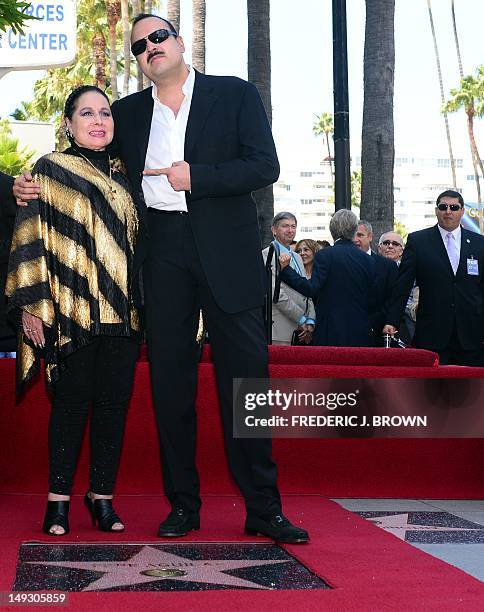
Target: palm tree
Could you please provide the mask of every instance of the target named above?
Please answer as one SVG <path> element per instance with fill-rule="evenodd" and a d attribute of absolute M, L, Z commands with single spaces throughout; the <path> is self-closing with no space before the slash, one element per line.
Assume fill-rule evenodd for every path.
<path fill-rule="evenodd" d="M 106 85 L 106 56 L 105 52 L 106 48 L 106 41 L 102 32 L 96 32 L 92 38 L 93 51 L 94 55 L 95 75 L 95 83 L 97 87 L 104 89 Z"/>
<path fill-rule="evenodd" d="M 5 32 L 10 26 L 15 34 L 24 33 L 23 28 L 29 20 L 37 18 L 32 15 L 28 15 L 25 11 L 29 3 L 28 2 L 22 3 L 17 0 L 0 0 L 0 32 Z"/>
<path fill-rule="evenodd" d="M 144 86 L 144 76 L 138 63 L 136 63 L 137 77 L 137 91 L 142 91 Z M 140 14 L 141 10 L 141 5 L 140 0 L 132 0 L 132 6 L 133 18 Z"/>
<path fill-rule="evenodd" d="M 442 105 L 445 105 L 445 99 L 443 81 L 439 54 L 436 36 L 431 5 L 431 0 L 427 0 L 428 9 L 431 29 L 435 53 L 441 96 Z M 454 189 L 457 189 L 456 173 L 455 166 L 455 160 L 453 154 L 450 131 L 447 113 L 443 112 L 445 126 L 452 174 L 452 182 Z"/>
<path fill-rule="evenodd" d="M 366 17 L 364 55 L 364 99 L 362 129 L 362 152 L 361 217 L 372 222 L 375 237 L 393 228 L 394 215 L 394 194 L 393 181 L 394 159 L 394 130 L 393 107 L 395 54 L 394 26 L 395 0 L 366 0 Z"/>
<path fill-rule="evenodd" d="M 479 78 L 469 75 L 462 78 L 459 89 L 451 89 L 451 98 L 443 107 L 442 112 L 448 113 L 457 111 L 462 108 L 465 110 L 467 117 L 467 127 L 475 173 L 478 192 L 478 202 L 481 203 L 481 196 L 477 165 L 482 173 L 484 176 L 484 169 L 482 161 L 480 157 L 474 133 L 474 118 L 476 114 L 475 103 L 475 98 L 480 96 L 479 88 L 480 84 Z"/>
<path fill-rule="evenodd" d="M 313 124 L 313 132 L 315 136 L 325 135 L 326 142 L 328 155 L 327 159 L 329 161 L 332 180 L 333 187 L 334 189 L 334 182 L 333 159 L 331 153 L 329 136 L 334 133 L 334 127 L 333 114 L 325 112 L 320 115 L 316 115 L 316 119 Z"/>
<path fill-rule="evenodd" d="M 480 65 L 477 70 L 477 77 L 478 83 L 477 90 L 477 94 L 475 102 L 476 106 L 476 114 L 480 117 L 484 117 L 484 65 Z"/>
<path fill-rule="evenodd" d="M 451 0 L 451 8 L 454 37 L 456 46 L 456 50 L 458 61 L 460 77 L 462 79 L 464 75 L 462 62 L 458 35 L 456 22 L 455 11 L 454 0 Z"/>
<path fill-rule="evenodd" d="M 113 101 L 119 98 L 117 84 L 117 43 L 116 28 L 121 15 L 121 9 L 120 0 L 106 0 L 107 19 L 109 28 L 109 43 L 110 65 L 110 80 L 112 99 Z M 128 56 L 128 63 L 129 61 L 129 54 Z"/>
<path fill-rule="evenodd" d="M 180 0 L 168 0 L 167 5 L 167 16 L 168 20 L 172 23 L 177 32 L 179 32 L 180 26 Z"/>
<path fill-rule="evenodd" d="M 123 96 L 129 95 L 130 66 L 131 68 L 130 33 L 131 29 L 129 19 L 129 0 L 121 0 L 121 13 L 123 37 L 123 51 L 124 59 L 123 82 Z"/>
<path fill-rule="evenodd" d="M 35 152 L 29 151 L 27 147 L 19 148 L 19 139 L 12 136 L 10 127 L 7 119 L 0 122 L 0 171 L 11 176 L 15 176 L 19 174 L 24 170 L 32 165 L 32 158 Z"/>
<path fill-rule="evenodd" d="M 255 84 L 258 89 L 270 123 L 272 124 L 271 86 L 271 62 L 270 39 L 270 0 L 247 0 L 248 26 L 248 80 Z M 274 212 L 273 186 L 271 185 L 258 191 L 254 195 L 257 206 L 262 245 L 267 246 L 272 239 L 270 228 Z"/>
<path fill-rule="evenodd" d="M 206 8 L 206 0 L 193 0 L 193 4 L 192 8 L 193 12 L 193 30 L 192 53 L 192 64 L 194 68 L 203 73 L 205 73 L 205 30 Z"/>
<path fill-rule="evenodd" d="M 145 0 L 143 12 L 147 13 L 148 14 L 152 13 L 153 4 L 152 0 Z M 150 84 L 151 83 L 150 79 L 143 74 L 143 88 L 147 88 Z M 159 3 L 155 1 L 155 5 Z"/>
<path fill-rule="evenodd" d="M 92 34 L 94 29 L 95 35 L 103 32 L 107 27 L 106 8 L 104 1 L 98 0 L 82 0 L 78 5 L 78 13 L 77 36 L 78 52 L 75 62 L 68 67 L 48 70 L 45 75 L 34 83 L 34 96 L 31 102 L 22 103 L 22 109 L 28 117 L 35 118 L 41 121 L 49 121 L 55 123 L 58 142 L 57 146 L 59 150 L 63 150 L 65 143 L 65 135 L 61 119 L 67 95 L 76 87 L 82 84 L 91 84 L 96 82 L 96 69 L 100 77 L 105 71 L 105 41 L 101 41 L 100 47 L 95 51 L 99 53 L 97 66 L 94 58 Z"/>
<path fill-rule="evenodd" d="M 480 179 L 477 166 L 478 162 L 476 158 L 476 150 L 473 145 L 473 141 L 470 135 L 469 128 L 469 114 L 475 113 L 474 104 L 474 98 L 472 97 L 469 108 L 465 110 L 468 118 L 468 129 L 472 163 L 473 163 L 474 175 L 476 183 L 477 199 L 478 203 L 481 203 L 481 198 Z M 451 0 L 451 8 L 454 36 L 458 61 L 459 71 L 461 82 L 464 78 L 463 68 L 456 22 L 454 0 Z M 484 227 L 484 220 L 480 214 L 479 216 L 481 233 L 483 233 Z M 472 127 L 473 118 L 471 119 L 471 128 Z"/>

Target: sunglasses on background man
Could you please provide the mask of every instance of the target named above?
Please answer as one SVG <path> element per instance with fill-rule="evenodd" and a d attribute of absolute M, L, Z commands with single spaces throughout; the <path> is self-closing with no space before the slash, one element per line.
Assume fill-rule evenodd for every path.
<path fill-rule="evenodd" d="M 403 249 L 403 245 L 396 241 L 386 240 L 381 243 L 381 245 L 388 247 L 390 246 L 397 247 L 402 247 Z"/>
<path fill-rule="evenodd" d="M 461 205 L 459 204 L 449 204 L 441 203 L 437 205 L 437 208 L 441 211 L 445 211 L 449 209 L 454 212 L 455 212 L 461 209 Z"/>

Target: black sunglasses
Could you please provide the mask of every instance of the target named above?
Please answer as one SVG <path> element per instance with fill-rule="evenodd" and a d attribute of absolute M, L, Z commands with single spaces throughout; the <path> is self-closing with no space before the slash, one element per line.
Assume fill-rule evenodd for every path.
<path fill-rule="evenodd" d="M 402 247 L 403 249 L 403 245 L 396 241 L 386 240 L 382 242 L 381 245 L 388 247 L 391 245 L 395 247 Z"/>
<path fill-rule="evenodd" d="M 154 44 L 160 44 L 166 40 L 171 36 L 177 37 L 177 32 L 171 31 L 164 29 L 159 29 L 140 39 L 134 42 L 131 46 L 131 50 L 134 56 L 137 56 L 143 53 L 146 49 L 148 40 Z"/>
<path fill-rule="evenodd" d="M 449 209 L 454 212 L 458 211 L 462 208 L 460 204 L 452 204 L 438 203 L 437 208 L 441 211 L 445 211 Z"/>

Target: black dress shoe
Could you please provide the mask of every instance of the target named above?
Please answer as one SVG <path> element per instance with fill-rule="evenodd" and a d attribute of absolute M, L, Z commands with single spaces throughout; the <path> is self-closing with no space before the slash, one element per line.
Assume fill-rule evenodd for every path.
<path fill-rule="evenodd" d="M 304 543 L 309 541 L 309 535 L 307 531 L 291 524 L 289 520 L 282 514 L 275 514 L 267 519 L 255 516 L 247 516 L 245 526 L 245 534 L 250 535 L 264 535 L 278 542 L 291 544 L 298 543 Z"/>
<path fill-rule="evenodd" d="M 200 526 L 200 521 L 198 513 L 188 511 L 183 508 L 174 508 L 165 520 L 160 524 L 158 532 L 158 537 L 180 537 L 185 535 L 192 530 L 198 530 Z"/>

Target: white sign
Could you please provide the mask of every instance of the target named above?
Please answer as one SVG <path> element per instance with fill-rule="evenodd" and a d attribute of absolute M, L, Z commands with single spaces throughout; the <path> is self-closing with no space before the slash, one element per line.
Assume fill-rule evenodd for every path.
<path fill-rule="evenodd" d="M 10 28 L 0 35 L 0 67 L 16 70 L 36 69 L 68 65 L 76 58 L 76 40 L 77 18 L 76 4 L 75 0 L 55 0 L 40 2 L 34 0 L 25 12 L 39 18 L 38 20 L 28 20 L 24 26 L 24 34 L 15 34 Z"/>

